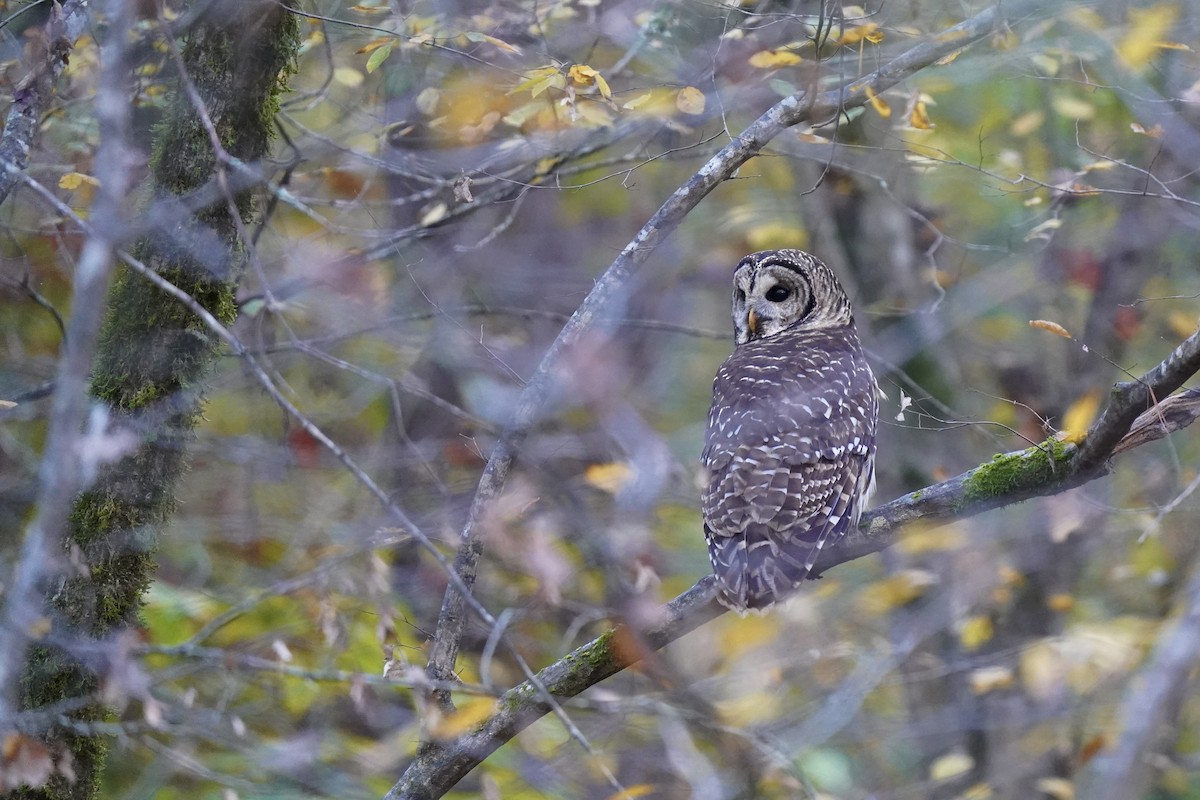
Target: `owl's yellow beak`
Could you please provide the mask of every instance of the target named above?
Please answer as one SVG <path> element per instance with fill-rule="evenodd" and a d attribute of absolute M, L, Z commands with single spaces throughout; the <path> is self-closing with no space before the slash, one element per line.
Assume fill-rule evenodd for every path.
<path fill-rule="evenodd" d="M 747 320 L 748 331 L 753 335 L 757 335 L 758 317 L 755 310 L 751 308 L 748 313 Z"/>

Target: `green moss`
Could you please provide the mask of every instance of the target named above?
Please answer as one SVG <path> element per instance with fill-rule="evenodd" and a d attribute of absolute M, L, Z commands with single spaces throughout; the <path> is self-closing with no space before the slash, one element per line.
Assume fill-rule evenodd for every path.
<path fill-rule="evenodd" d="M 961 505 L 965 506 L 995 497 L 1010 496 L 1025 490 L 1052 484 L 1066 477 L 1074 450 L 1062 442 L 1051 438 L 1038 445 L 1016 453 L 995 455 L 992 461 L 977 468 L 966 478 Z"/>

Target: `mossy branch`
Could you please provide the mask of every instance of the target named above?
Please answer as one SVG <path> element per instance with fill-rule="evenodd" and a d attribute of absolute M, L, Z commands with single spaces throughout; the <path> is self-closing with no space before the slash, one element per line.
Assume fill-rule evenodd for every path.
<path fill-rule="evenodd" d="M 1109 456 L 1164 437 L 1191 424 L 1197 415 L 1198 391 L 1191 390 L 1147 410 L 1143 398 L 1164 396 L 1200 370 L 1200 335 L 1198 331 L 1176 348 L 1168 358 L 1140 379 L 1116 386 L 1113 399 L 1080 446 L 1052 439 L 1023 450 L 1002 454 L 958 476 L 897 498 L 864 514 L 860 527 L 832 549 L 824 551 L 814 570 L 818 573 L 889 547 L 897 541 L 905 525 L 918 521 L 936 524 L 964 518 L 1040 496 L 1057 494 L 1107 474 Z M 567 700 L 725 612 L 717 602 L 715 580 L 708 575 L 662 608 L 659 622 L 637 633 L 621 625 L 573 651 L 536 674 L 541 684 L 558 700 Z M 384 800 L 427 800 L 440 797 L 498 748 L 550 710 L 549 704 L 528 680 L 501 694 L 494 714 L 473 731 L 452 742 L 420 752 Z M 1102 450 L 1087 447 L 1093 436 L 1109 444 Z M 1114 425 L 1123 433 L 1112 439 Z M 1100 453 L 1085 460 L 1083 453 Z"/>

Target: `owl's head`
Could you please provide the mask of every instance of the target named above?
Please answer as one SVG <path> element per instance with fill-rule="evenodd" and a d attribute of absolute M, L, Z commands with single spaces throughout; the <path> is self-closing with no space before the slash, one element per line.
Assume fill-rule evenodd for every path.
<path fill-rule="evenodd" d="M 733 304 L 732 313 L 737 344 L 773 336 L 793 326 L 811 330 L 846 325 L 852 320 L 852 309 L 848 298 L 833 272 L 817 258 L 800 250 L 784 249 L 758 252 L 746 256 L 738 263 L 733 280 Z"/>

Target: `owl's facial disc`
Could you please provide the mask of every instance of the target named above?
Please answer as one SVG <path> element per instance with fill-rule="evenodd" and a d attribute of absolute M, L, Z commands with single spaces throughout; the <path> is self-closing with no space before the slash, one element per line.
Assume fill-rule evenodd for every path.
<path fill-rule="evenodd" d="M 746 261 L 737 269 L 734 279 L 733 314 L 736 341 L 740 344 L 750 340 L 772 336 L 800 321 L 813 310 L 813 293 L 808 278 L 789 265 L 769 262 L 759 263 Z"/>

